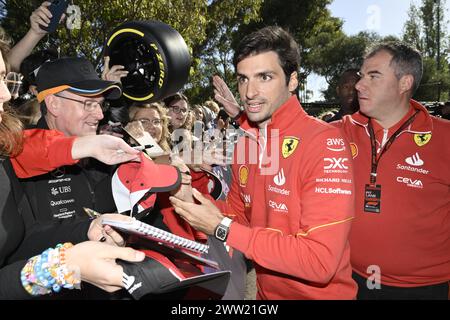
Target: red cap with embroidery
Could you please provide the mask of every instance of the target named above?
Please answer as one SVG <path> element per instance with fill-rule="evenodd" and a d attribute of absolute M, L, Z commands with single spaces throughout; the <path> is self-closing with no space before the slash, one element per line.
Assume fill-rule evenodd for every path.
<path fill-rule="evenodd" d="M 131 162 L 120 165 L 112 177 L 112 190 L 115 203 L 119 213 L 130 211 L 134 217 L 145 210 L 148 211 L 153 207 L 156 200 L 156 192 L 167 192 L 175 189 L 181 184 L 181 176 L 179 171 L 175 166 L 160 164 L 156 164 L 143 153 L 141 153 L 141 162 Z"/>

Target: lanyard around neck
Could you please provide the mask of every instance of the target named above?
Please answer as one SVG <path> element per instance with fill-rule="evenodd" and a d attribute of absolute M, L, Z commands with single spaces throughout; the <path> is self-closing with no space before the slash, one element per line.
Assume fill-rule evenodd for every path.
<path fill-rule="evenodd" d="M 414 120 L 417 115 L 421 110 L 417 110 L 409 119 L 404 122 L 401 126 L 390 138 L 382 149 L 379 156 L 377 158 L 376 143 L 376 139 L 372 123 L 372 119 L 369 117 L 368 127 L 371 143 L 371 166 L 370 183 L 375 185 L 376 181 L 378 164 L 380 160 L 383 155 L 391 146 L 396 139 L 406 127 L 408 127 Z"/>

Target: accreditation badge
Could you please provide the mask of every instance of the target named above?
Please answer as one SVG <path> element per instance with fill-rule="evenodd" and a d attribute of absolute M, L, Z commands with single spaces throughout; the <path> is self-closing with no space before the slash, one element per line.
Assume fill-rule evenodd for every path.
<path fill-rule="evenodd" d="M 364 210 L 365 212 L 374 213 L 380 213 L 381 209 L 381 185 L 376 185 L 366 184 L 365 188 L 364 201 Z"/>

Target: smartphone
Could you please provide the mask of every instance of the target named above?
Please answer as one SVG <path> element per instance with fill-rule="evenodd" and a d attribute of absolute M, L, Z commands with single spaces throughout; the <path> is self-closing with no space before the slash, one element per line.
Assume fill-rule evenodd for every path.
<path fill-rule="evenodd" d="M 52 17 L 50 18 L 50 22 L 47 27 L 41 26 L 41 28 L 49 33 L 50 33 L 54 32 L 57 28 L 60 20 L 65 11 L 66 11 L 69 4 L 69 0 L 53 0 L 48 8 L 48 10 L 52 13 Z"/>

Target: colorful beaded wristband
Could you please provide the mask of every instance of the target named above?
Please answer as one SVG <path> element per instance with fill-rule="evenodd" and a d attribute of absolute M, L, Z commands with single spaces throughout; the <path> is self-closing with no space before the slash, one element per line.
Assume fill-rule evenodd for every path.
<path fill-rule="evenodd" d="M 66 263 L 66 259 L 65 254 L 67 249 L 73 246 L 70 242 L 63 244 L 58 244 L 55 249 L 50 248 L 46 250 L 40 255 L 30 258 L 24 267 L 21 272 L 21 281 L 23 286 L 27 292 L 34 296 L 46 294 L 53 292 L 59 292 L 63 288 L 69 289 L 78 288 L 79 290 L 81 280 L 79 274 L 74 271 L 69 269 Z"/>

